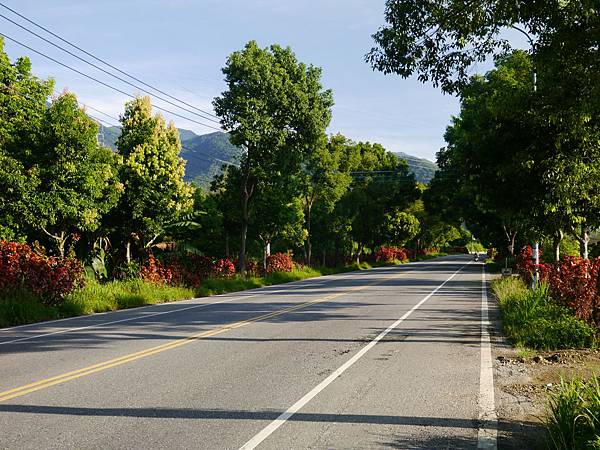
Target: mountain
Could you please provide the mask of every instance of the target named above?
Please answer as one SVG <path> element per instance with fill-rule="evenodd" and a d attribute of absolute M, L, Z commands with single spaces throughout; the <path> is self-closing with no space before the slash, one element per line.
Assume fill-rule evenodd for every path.
<path fill-rule="evenodd" d="M 217 132 L 201 135 L 197 135 L 192 131 L 184 129 L 179 129 L 182 146 L 181 156 L 186 160 L 186 180 L 205 186 L 209 184 L 213 176 L 219 172 L 223 164 L 238 162 L 240 155 L 240 149 L 231 144 L 227 134 L 223 132 Z M 415 174 L 417 181 L 427 183 L 432 179 L 438 166 L 429 160 L 419 158 L 402 152 L 395 152 L 396 158 L 406 160 L 410 171 Z M 114 150 L 117 139 L 120 133 L 120 127 L 101 127 L 99 138 L 100 142 Z"/>
<path fill-rule="evenodd" d="M 213 176 L 219 172 L 223 164 L 238 162 L 241 152 L 239 148 L 231 144 L 227 133 L 218 132 L 202 135 L 197 135 L 182 142 L 182 147 L 181 156 L 187 161 L 186 166 L 186 180 L 194 182 L 199 185 L 205 185 L 210 182 Z"/>
<path fill-rule="evenodd" d="M 438 170 L 438 166 L 434 163 L 426 159 L 419 158 L 402 152 L 393 152 L 399 160 L 406 160 L 408 164 L 410 172 L 414 174 L 417 181 L 426 184 L 434 177 L 436 170 Z"/>

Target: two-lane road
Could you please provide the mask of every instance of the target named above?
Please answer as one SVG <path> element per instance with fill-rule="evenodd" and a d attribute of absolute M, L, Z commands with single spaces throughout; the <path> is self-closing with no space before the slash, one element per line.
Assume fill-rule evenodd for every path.
<path fill-rule="evenodd" d="M 319 278 L 240 293 L 0 330 L 0 448 L 20 449 L 199 448 L 213 449 L 264 448 L 276 449 L 457 448 L 494 447 L 493 387 L 482 267 L 465 254 L 430 261 Z"/>

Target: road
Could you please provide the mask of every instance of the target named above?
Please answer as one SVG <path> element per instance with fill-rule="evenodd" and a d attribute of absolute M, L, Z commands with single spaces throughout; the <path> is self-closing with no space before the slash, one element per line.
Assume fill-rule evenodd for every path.
<path fill-rule="evenodd" d="M 494 448 L 494 403 L 482 265 L 465 255 L 366 271 L 336 275 L 244 292 L 0 330 L 0 448 L 56 449 L 61 448 L 88 449 L 136 448 L 151 449 L 358 449 L 381 448 Z"/>

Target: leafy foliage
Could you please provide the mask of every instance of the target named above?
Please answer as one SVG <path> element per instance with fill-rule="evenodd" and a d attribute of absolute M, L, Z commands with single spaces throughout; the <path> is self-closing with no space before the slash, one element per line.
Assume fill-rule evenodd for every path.
<path fill-rule="evenodd" d="M 60 259 L 55 257 L 42 255 L 33 251 L 29 245 L 15 242 L 0 241 L 0 295 L 8 295 L 16 291 L 24 290 L 39 296 L 45 304 L 50 305 L 61 303 L 67 295 L 75 289 L 84 285 L 83 268 L 82 264 L 74 258 L 66 258 Z"/>

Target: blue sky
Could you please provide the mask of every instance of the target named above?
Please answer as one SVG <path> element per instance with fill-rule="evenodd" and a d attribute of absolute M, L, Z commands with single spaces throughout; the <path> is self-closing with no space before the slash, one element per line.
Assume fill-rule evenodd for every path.
<path fill-rule="evenodd" d="M 225 89 L 220 70 L 230 53 L 243 47 L 248 40 L 254 39 L 263 47 L 275 43 L 292 47 L 300 61 L 323 67 L 323 85 L 333 90 L 335 103 L 329 133 L 341 132 L 352 139 L 382 143 L 388 150 L 399 151 L 434 160 L 435 154 L 443 144 L 443 133 L 452 115 L 458 112 L 458 100 L 416 80 L 375 73 L 364 61 L 364 55 L 372 46 L 371 34 L 383 23 L 384 0 L 69 0 L 2 0 L 8 6 L 133 75 L 203 109 L 211 109 L 211 100 Z M 5 48 L 12 60 L 21 55 L 31 56 L 36 75 L 55 78 L 58 92 L 66 88 L 76 93 L 81 102 L 116 116 L 120 114 L 127 98 L 50 62 L 8 41 Z M 134 94 L 139 93 L 37 39 L 0 18 L 2 32 L 79 69 Z M 178 127 L 190 129 L 199 134 L 214 131 L 178 118 L 173 118 Z M 1 14 L 13 16 L 1 7 Z"/>

